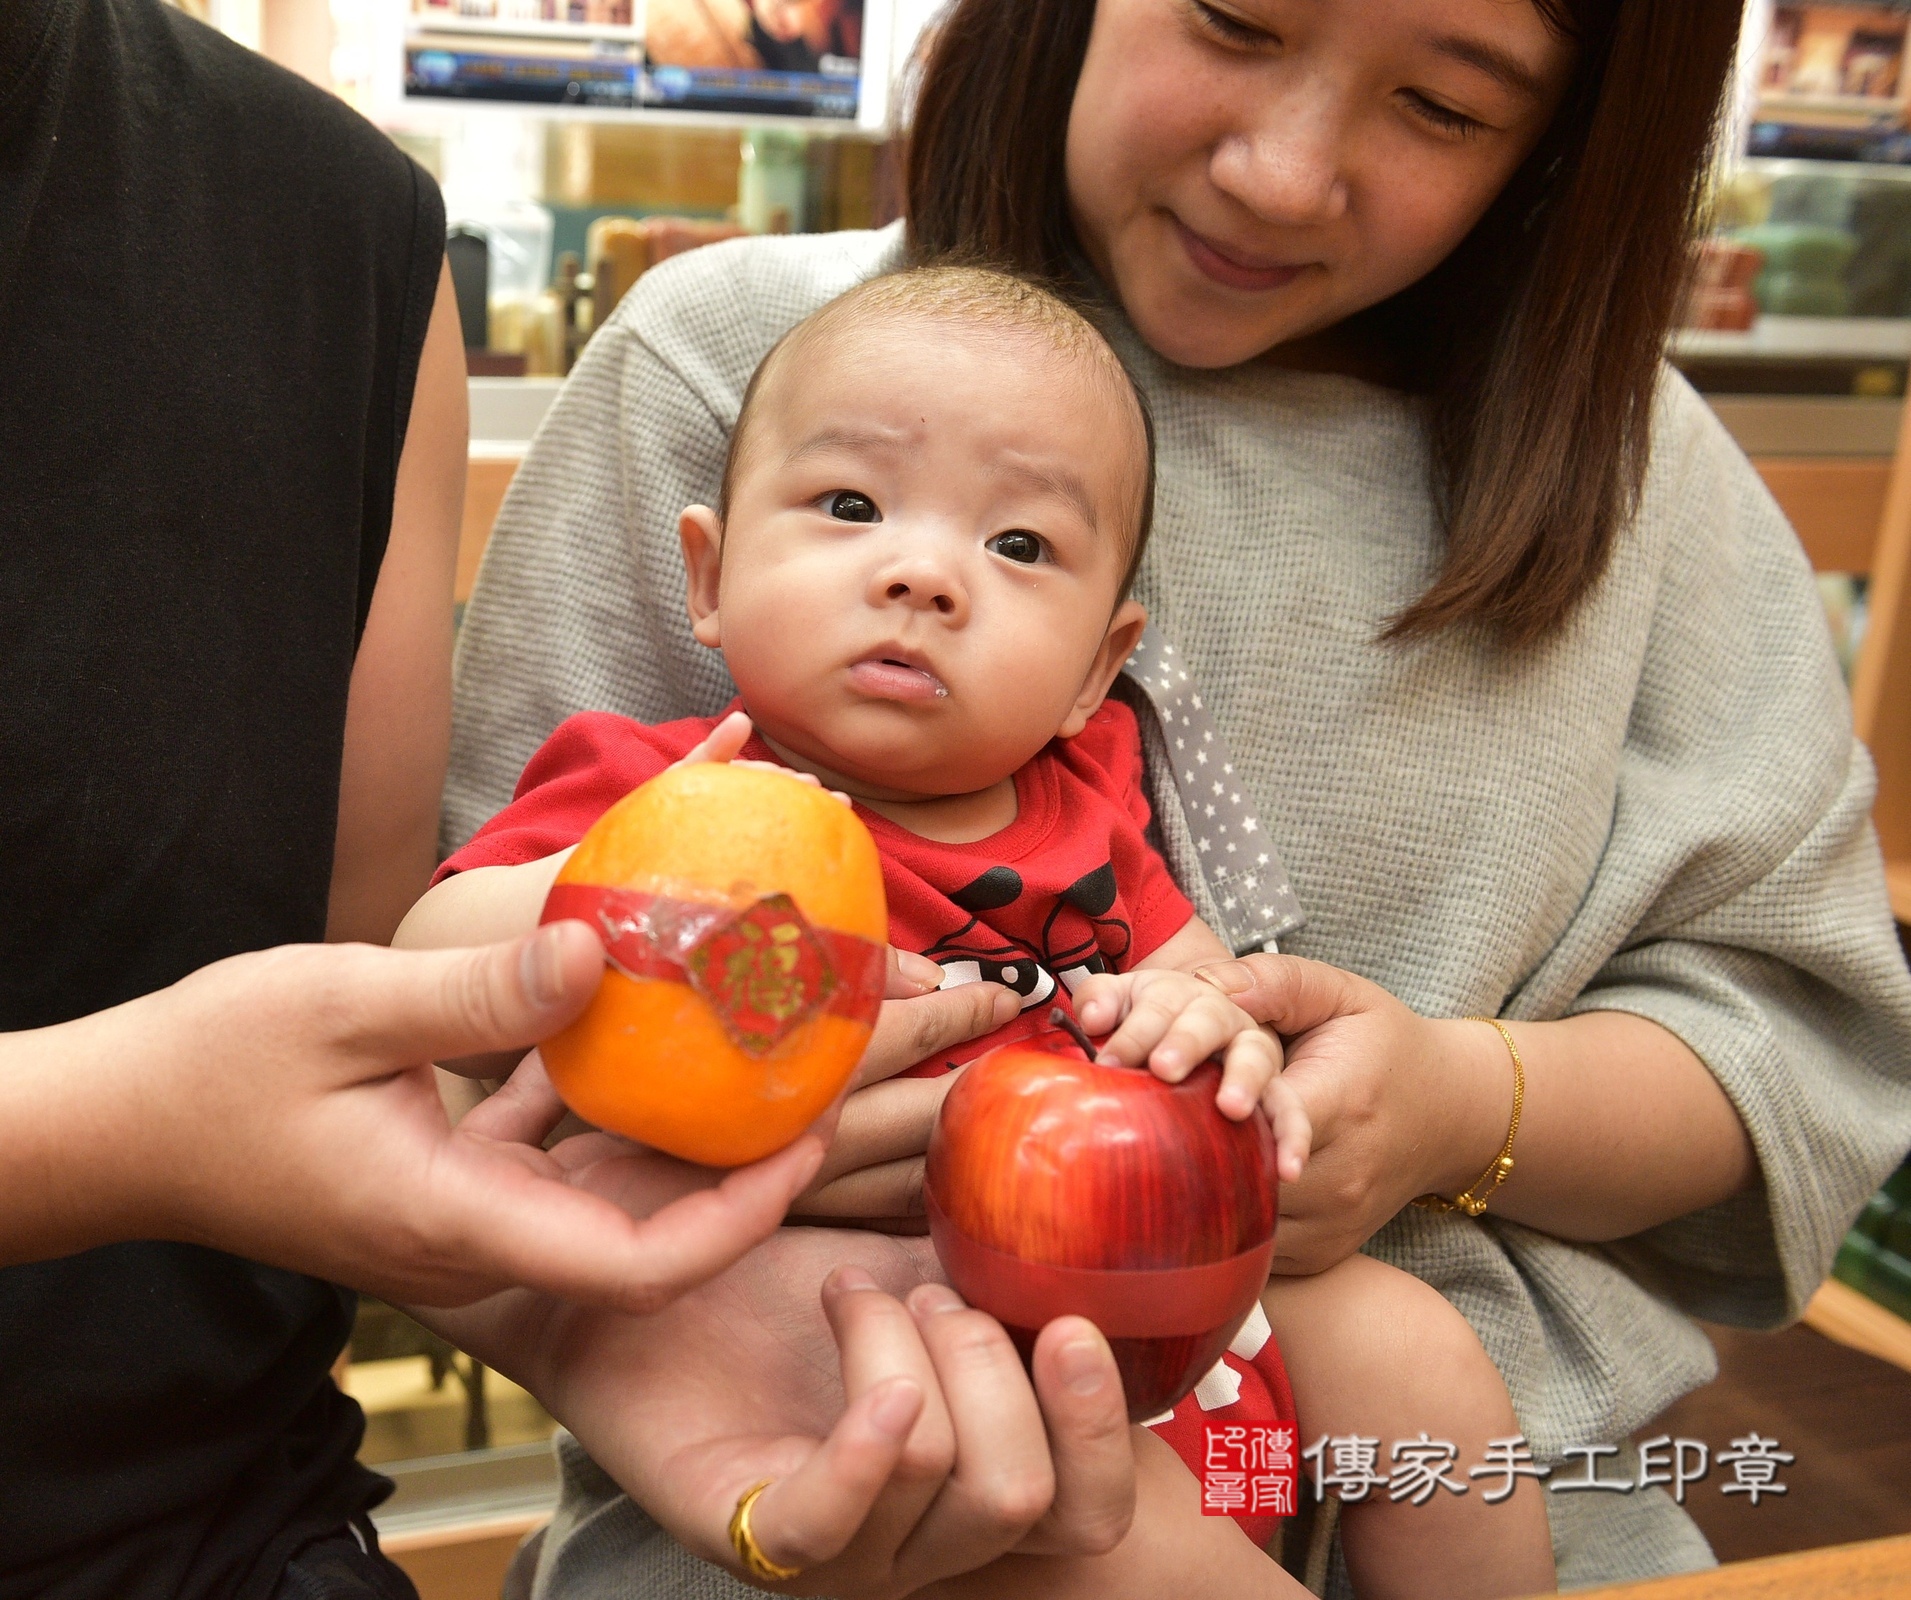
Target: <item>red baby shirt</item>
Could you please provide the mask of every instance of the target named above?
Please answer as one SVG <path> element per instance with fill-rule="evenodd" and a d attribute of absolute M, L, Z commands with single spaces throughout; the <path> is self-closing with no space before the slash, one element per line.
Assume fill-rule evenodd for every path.
<path fill-rule="evenodd" d="M 927 955 L 945 969 L 944 987 L 971 981 L 997 981 L 1023 997 L 1021 1015 L 990 1034 L 909 1070 L 915 1075 L 935 1076 L 1013 1037 L 1041 1030 L 1050 1011 L 1091 973 L 1130 970 L 1187 924 L 1194 910 L 1144 836 L 1149 821 L 1139 731 L 1132 710 L 1111 698 L 1073 739 L 1053 741 L 1014 775 L 1018 815 L 1008 827 L 982 841 L 954 844 L 926 840 L 858 804 L 881 853 L 892 945 Z M 463 869 L 529 863 L 575 844 L 606 809 L 702 743 L 721 718 L 695 718 L 649 726 L 609 713 L 582 713 L 566 720 L 527 763 L 511 803 L 440 867 L 435 882 Z M 1167 1417 L 1151 1422 L 1210 1489 L 1203 1502 L 1236 1517 L 1257 1544 L 1271 1536 L 1275 1515 L 1291 1514 L 1292 1472 L 1281 1473 L 1289 1500 L 1258 1488 L 1270 1475 L 1230 1471 L 1245 1426 L 1266 1456 L 1269 1424 L 1280 1430 L 1291 1462 L 1294 1408 L 1284 1368 L 1258 1305 L 1219 1366 Z M 741 757 L 775 763 L 775 754 L 754 735 Z"/>

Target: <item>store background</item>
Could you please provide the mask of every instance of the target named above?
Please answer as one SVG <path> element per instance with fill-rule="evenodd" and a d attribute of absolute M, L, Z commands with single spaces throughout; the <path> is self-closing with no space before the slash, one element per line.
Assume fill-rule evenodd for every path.
<path fill-rule="evenodd" d="M 860 20 L 860 74 L 833 57 L 780 77 L 750 53 L 748 0 L 414 0 L 173 0 L 186 10 L 351 102 L 432 172 L 444 188 L 473 391 L 471 461 L 457 593 L 467 596 L 497 505 L 565 371 L 628 287 L 656 261 L 734 233 L 880 227 L 900 211 L 897 126 L 906 112 L 908 69 L 939 0 L 811 0 Z M 1725 164 L 1716 177 L 1687 317 L 1668 354 L 1709 399 L 1787 510 L 1817 568 L 1829 626 L 1882 777 L 1877 813 L 1900 923 L 1911 921 L 1911 606 L 1902 603 L 1911 561 L 1911 461 L 1901 461 L 1911 333 L 1911 3 L 1797 6 L 1750 0 Z M 1801 1329 L 1772 1338 L 1713 1330 L 1727 1373 L 1663 1425 L 1788 1428 L 1839 1459 L 1776 1511 L 1729 1506 L 1700 1520 L 1726 1558 L 1911 1530 L 1911 1381 L 1911 1350 L 1911 1166 L 1906 1166 L 1859 1218 L 1810 1321 L 1843 1346 Z M 549 1418 L 525 1391 L 460 1354 L 393 1309 L 367 1299 L 337 1376 L 369 1416 L 363 1457 L 400 1482 L 379 1526 L 433 1599 L 495 1593 L 504 1558 L 553 1503 Z M 734 37 L 682 44 L 684 4 Z M 612 108 L 580 111 L 563 96 L 604 95 Z"/>

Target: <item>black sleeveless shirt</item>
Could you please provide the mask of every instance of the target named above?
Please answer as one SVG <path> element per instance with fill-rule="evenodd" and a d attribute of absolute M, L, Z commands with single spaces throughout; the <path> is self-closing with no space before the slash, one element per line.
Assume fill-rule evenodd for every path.
<path fill-rule="evenodd" d="M 0 1030 L 54 1024 L 159 988 L 218 957 L 324 934 L 348 681 L 389 529 L 394 480 L 444 243 L 436 185 L 376 130 L 331 97 L 154 0 L 0 0 Z M 380 1498 L 385 1482 L 355 1464 L 363 1417 L 326 1375 L 349 1330 L 352 1296 L 334 1286 L 197 1247 L 144 1242 L 0 1272 L 0 1598 L 117 1599 L 268 1595 L 291 1548 Z M 260 1182 L 271 1182 L 271 1150 L 257 1151 Z"/>

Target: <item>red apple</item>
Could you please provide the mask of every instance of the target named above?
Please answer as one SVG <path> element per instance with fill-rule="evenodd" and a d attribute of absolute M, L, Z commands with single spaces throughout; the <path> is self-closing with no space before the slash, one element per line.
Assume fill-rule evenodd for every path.
<path fill-rule="evenodd" d="M 944 1101 L 927 1150 L 926 1190 L 932 1237 L 952 1285 L 971 1303 L 1001 1320 L 1027 1358 L 1039 1328 L 1063 1313 L 1085 1314 L 1110 1338 L 1133 1419 L 1156 1416 L 1188 1393 L 1223 1353 L 1265 1284 L 1272 1255 L 1278 1185 L 1272 1131 L 1259 1111 L 1243 1122 L 1231 1122 L 1215 1108 L 1219 1068 L 1208 1063 L 1174 1086 L 1141 1069 L 1096 1065 L 1065 1032 L 1048 1032 L 997 1047 L 967 1067 Z"/>

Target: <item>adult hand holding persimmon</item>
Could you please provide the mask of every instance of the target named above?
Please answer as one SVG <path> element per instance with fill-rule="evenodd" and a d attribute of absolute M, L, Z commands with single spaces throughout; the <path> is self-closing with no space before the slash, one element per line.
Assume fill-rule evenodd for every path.
<path fill-rule="evenodd" d="M 573 1110 L 592 1123 L 703 1164 L 734 1167 L 783 1148 L 824 1112 L 851 1077 L 871 1035 L 885 987 L 887 922 L 881 870 L 874 843 L 852 810 L 814 784 L 751 764 L 703 761 L 676 764 L 623 798 L 595 822 L 558 872 L 543 908 L 543 921 L 576 916 L 599 931 L 612 969 L 585 1012 L 542 1046 L 553 1082 Z"/>
<path fill-rule="evenodd" d="M 976 983 L 939 991 L 943 970 L 922 956 L 890 949 L 881 1007 L 854 1074 L 826 1162 L 796 1208 L 801 1215 L 821 1218 L 892 1219 L 921 1232 L 920 1157 L 946 1084 L 893 1077 L 921 1059 L 1001 1027 L 1020 1009 L 1017 995 L 995 983 Z M 581 845 L 520 866 L 483 868 L 454 875 L 434 887 L 410 912 L 393 942 L 400 947 L 434 947 L 518 934 L 537 920 L 557 879 L 569 877 Z M 589 1118 L 600 1088 L 640 1117 L 666 1121 L 703 1108 L 715 1111 L 720 1139 L 756 1121 L 755 1097 L 692 1096 L 674 1092 L 668 1078 L 636 1093 L 612 1088 L 612 1063 L 578 1052 L 574 1109 Z M 682 775 L 716 763 L 763 775 L 773 782 L 816 786 L 814 777 L 769 764 L 735 760 L 752 733 L 749 718 L 739 712 L 724 719 L 671 770 Z M 725 812 L 692 819 L 691 846 L 701 843 L 728 870 L 736 859 L 727 846 L 737 830 L 734 804 Z M 439 1065 L 462 1078 L 500 1079 L 516 1064 L 516 1054 L 479 1053 L 461 1058 L 440 1057 Z M 811 838 L 860 829 L 846 801 L 838 808 L 802 807 Z M 640 872 L 647 863 L 627 848 L 616 866 Z M 603 864 L 587 860 L 579 881 L 604 878 Z M 737 1052 L 726 1048 L 720 1060 L 735 1070 Z M 785 1117 L 786 1137 L 805 1124 Z M 729 1152 L 709 1152 L 704 1159 L 722 1160 Z M 612 982 L 613 991 L 636 986 Z"/>
<path fill-rule="evenodd" d="M 598 1133 L 540 1148 L 562 1111 L 535 1056 L 453 1131 L 434 1088 L 431 1059 L 522 1045 L 562 1026 L 590 1000 L 602 971 L 601 950 L 586 928 L 567 923 L 492 949 L 402 953 L 362 946 L 290 947 L 223 960 L 166 989 L 79 1021 L 0 1039 L 0 1264 L 41 1259 L 128 1238 L 165 1238 L 206 1244 L 402 1300 L 455 1305 L 522 1283 L 571 1299 L 645 1312 L 722 1270 L 773 1229 L 821 1160 L 822 1140 L 808 1135 L 771 1160 L 722 1177 Z"/>

